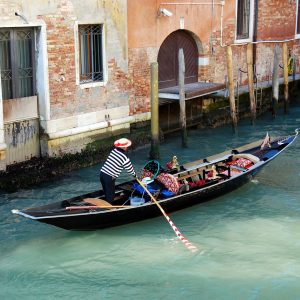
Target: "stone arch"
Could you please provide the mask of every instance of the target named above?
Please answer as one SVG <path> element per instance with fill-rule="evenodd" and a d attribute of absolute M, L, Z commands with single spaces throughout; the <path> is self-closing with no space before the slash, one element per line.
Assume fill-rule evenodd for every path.
<path fill-rule="evenodd" d="M 199 53 L 203 53 L 202 43 L 201 42 L 196 35 L 191 32 L 184 30 L 177 30 L 168 35 L 161 45 L 158 53 L 159 75 L 159 88 L 165 88 L 178 85 L 178 52 L 180 48 L 183 48 L 185 59 L 185 83 L 192 83 L 198 81 L 198 61 Z"/>

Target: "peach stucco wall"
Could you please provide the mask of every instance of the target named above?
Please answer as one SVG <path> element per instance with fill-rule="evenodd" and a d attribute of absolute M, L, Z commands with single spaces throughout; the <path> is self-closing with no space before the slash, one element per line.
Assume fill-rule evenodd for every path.
<path fill-rule="evenodd" d="M 186 4 L 188 5 L 174 4 L 179 2 L 182 3 L 197 3 L 197 1 L 167 1 L 169 3 L 175 3 L 173 4 L 160 4 L 162 3 L 166 3 L 166 1 L 148 0 L 130 0 L 128 3 L 128 48 L 153 47 L 159 47 L 167 36 L 174 31 L 180 29 L 184 29 L 190 31 L 198 37 L 201 43 L 205 45 L 210 44 L 211 34 L 214 35 L 220 28 L 221 5 L 215 5 L 212 13 L 212 5 L 199 5 Z M 225 19 L 233 19 L 235 12 L 235 5 L 233 6 L 228 3 L 225 7 Z M 170 17 L 158 16 L 159 7 L 166 8 L 174 14 Z M 180 27 L 182 26 L 182 19 L 184 19 L 184 28 Z"/>

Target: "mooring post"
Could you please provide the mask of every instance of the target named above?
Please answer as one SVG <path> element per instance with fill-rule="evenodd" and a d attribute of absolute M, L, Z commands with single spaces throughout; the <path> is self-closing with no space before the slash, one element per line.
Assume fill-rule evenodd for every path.
<path fill-rule="evenodd" d="M 254 93 L 254 82 L 253 63 L 253 44 L 251 43 L 250 42 L 247 46 L 247 67 L 248 81 L 249 97 L 250 101 L 250 105 L 252 120 L 252 125 L 254 125 L 256 117 L 256 101 Z"/>
<path fill-rule="evenodd" d="M 283 53 L 282 52 L 283 57 L 283 61 L 284 77 L 284 112 L 286 115 L 289 111 L 289 90 L 288 83 L 289 85 L 288 72 L 288 54 L 287 43 L 283 43 L 283 49 L 282 47 Z"/>
<path fill-rule="evenodd" d="M 276 115 L 276 110 L 278 102 L 279 96 L 279 80 L 278 76 L 279 68 L 279 50 L 280 50 L 278 45 L 276 45 L 274 51 L 274 61 L 273 66 L 272 85 L 272 115 L 275 119 Z"/>
<path fill-rule="evenodd" d="M 158 159 L 159 157 L 159 114 L 158 93 L 158 64 L 159 63 L 155 62 L 151 64 L 151 146 L 150 155 L 149 155 L 151 159 Z"/>
<path fill-rule="evenodd" d="M 182 138 L 182 145 L 183 147 L 187 147 L 187 138 L 186 121 L 186 117 L 185 96 L 184 84 L 185 78 L 185 65 L 183 49 L 181 48 L 180 48 L 178 53 L 179 71 L 178 77 L 179 87 L 179 92 L 180 112 L 180 119 Z"/>
<path fill-rule="evenodd" d="M 227 46 L 226 48 L 227 58 L 227 63 L 228 83 L 229 96 L 230 104 L 230 110 L 233 127 L 236 132 L 237 129 L 237 115 L 236 110 L 235 95 L 234 86 L 233 71 L 232 54 L 232 50 L 231 46 Z"/>

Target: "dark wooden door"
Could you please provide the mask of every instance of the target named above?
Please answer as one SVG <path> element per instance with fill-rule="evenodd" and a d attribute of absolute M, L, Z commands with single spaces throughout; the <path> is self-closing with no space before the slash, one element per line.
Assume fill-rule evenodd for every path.
<path fill-rule="evenodd" d="M 198 55 L 198 51 L 196 43 L 192 37 L 186 32 L 182 30 L 178 30 L 169 35 L 165 40 L 161 46 L 158 54 L 159 76 L 159 88 L 165 88 L 174 86 L 178 85 L 178 52 L 181 47 L 184 53 L 185 63 L 185 83 L 192 83 L 198 81 L 198 68 L 197 63 Z"/>

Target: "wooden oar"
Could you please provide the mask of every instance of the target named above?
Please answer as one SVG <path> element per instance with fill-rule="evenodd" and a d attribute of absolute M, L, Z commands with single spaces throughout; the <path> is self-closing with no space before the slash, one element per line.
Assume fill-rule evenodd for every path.
<path fill-rule="evenodd" d="M 107 209 L 123 208 L 127 208 L 131 207 L 131 208 L 134 206 L 126 205 L 119 205 L 115 206 L 111 205 L 108 206 L 104 205 L 99 206 L 101 205 L 94 206 L 96 205 L 92 206 L 70 206 L 65 208 L 65 209 L 70 210 L 74 210 L 91 209 L 100 209 L 98 208 Z"/>
<path fill-rule="evenodd" d="M 150 197 L 152 201 L 156 204 L 162 213 L 169 223 L 173 230 L 177 236 L 184 244 L 190 251 L 194 252 L 198 251 L 198 248 L 191 243 L 185 238 L 183 236 L 172 221 L 161 206 L 153 196 L 142 182 L 136 177 L 137 182 L 140 184 Z"/>
<path fill-rule="evenodd" d="M 111 209 L 120 208 L 131 207 L 133 206 L 123 205 L 113 205 L 106 201 L 102 199 L 96 198 L 87 198 L 83 199 L 83 201 L 89 204 L 93 204 L 89 206 L 73 206 L 67 207 L 65 208 L 70 210 L 79 209 L 95 209 L 100 208 Z"/>
<path fill-rule="evenodd" d="M 111 206 L 113 205 L 108 202 L 102 199 L 96 198 L 86 198 L 84 199 L 83 200 L 83 201 L 96 206 Z"/>

